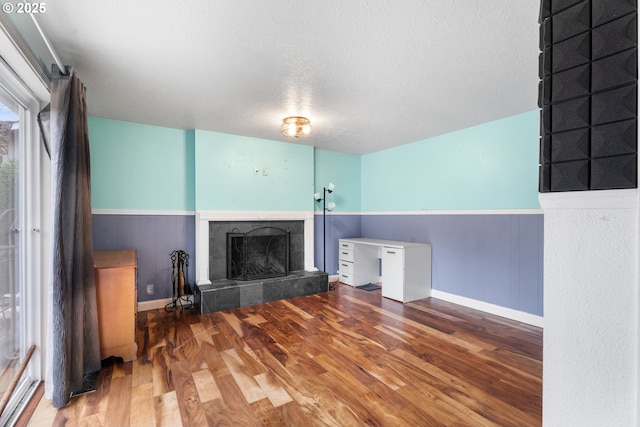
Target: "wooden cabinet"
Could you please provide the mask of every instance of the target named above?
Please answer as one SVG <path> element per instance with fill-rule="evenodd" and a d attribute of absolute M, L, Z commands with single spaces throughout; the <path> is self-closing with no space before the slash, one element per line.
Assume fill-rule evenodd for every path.
<path fill-rule="evenodd" d="M 429 297 L 431 293 L 431 245 L 427 244 L 397 241 L 363 238 L 339 239 L 339 281 L 354 286 L 363 285 L 370 282 L 381 282 L 383 296 L 392 299 L 403 302 L 407 302 Z"/>
<path fill-rule="evenodd" d="M 122 357 L 125 362 L 137 359 L 137 345 L 135 341 L 135 322 L 137 311 L 137 255 L 135 250 L 118 250 L 114 251 L 94 251 L 94 265 L 97 299 L 101 360 L 113 356 Z"/>

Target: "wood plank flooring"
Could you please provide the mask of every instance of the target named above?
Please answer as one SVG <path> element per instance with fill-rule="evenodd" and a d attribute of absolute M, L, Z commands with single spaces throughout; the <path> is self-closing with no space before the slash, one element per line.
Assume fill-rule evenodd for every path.
<path fill-rule="evenodd" d="M 204 315 L 191 312 L 175 313 L 158 310 L 138 313 L 137 321 L 138 360 L 126 363 L 112 363 L 101 370 L 97 392 L 75 398 L 67 407 L 55 411 L 47 400 L 42 400 L 27 425 L 34 426 L 363 426 L 541 426 L 542 408 L 542 329 L 430 298 L 404 305 L 381 297 L 379 290 L 369 292 L 338 284 L 328 293 Z"/>

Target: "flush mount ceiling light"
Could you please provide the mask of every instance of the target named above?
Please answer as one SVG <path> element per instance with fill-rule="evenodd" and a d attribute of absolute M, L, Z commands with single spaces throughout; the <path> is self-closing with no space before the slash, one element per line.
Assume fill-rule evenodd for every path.
<path fill-rule="evenodd" d="M 310 120 L 307 118 L 299 116 L 291 116 L 283 119 L 282 124 L 280 129 L 282 134 L 287 137 L 294 138 L 303 138 L 310 135 L 311 129 Z"/>

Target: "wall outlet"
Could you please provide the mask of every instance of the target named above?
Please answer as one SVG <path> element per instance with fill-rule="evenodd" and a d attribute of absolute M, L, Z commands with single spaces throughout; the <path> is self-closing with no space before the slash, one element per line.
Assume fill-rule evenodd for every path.
<path fill-rule="evenodd" d="M 154 293 L 154 284 L 147 284 L 146 287 L 146 294 L 149 295 L 153 295 Z"/>

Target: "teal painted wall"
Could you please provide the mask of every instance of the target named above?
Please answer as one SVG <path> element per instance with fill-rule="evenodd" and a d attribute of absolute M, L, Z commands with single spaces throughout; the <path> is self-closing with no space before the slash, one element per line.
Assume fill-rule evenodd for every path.
<path fill-rule="evenodd" d="M 309 146 L 198 130 L 190 131 L 91 117 L 89 123 L 92 164 L 92 208 L 97 209 L 190 211 L 197 209 L 224 210 L 314 210 L 319 210 L 311 195 L 333 181 L 337 190 L 327 199 L 336 203 L 336 212 L 502 209 L 537 209 L 539 116 L 537 110 L 459 131 L 362 156 L 319 150 Z M 254 165 L 260 172 L 254 175 Z M 262 175 L 266 166 L 268 174 Z"/>
<path fill-rule="evenodd" d="M 362 156 L 361 173 L 362 198 L 361 205 L 363 212 L 388 211 L 523 209 L 538 209 L 539 112 L 536 110 L 432 138 Z"/>
<path fill-rule="evenodd" d="M 197 210 L 264 210 L 309 211 L 313 210 L 314 151 L 313 147 L 300 144 L 281 142 L 206 131 L 195 130 L 195 190 Z M 258 168 L 258 173 L 254 174 L 254 167 Z M 268 175 L 262 174 L 266 167 Z"/>
<path fill-rule="evenodd" d="M 89 117 L 89 132 L 91 156 L 92 208 L 99 209 L 193 211 L 195 207 L 194 158 L 194 132 L 93 117 Z"/>
<path fill-rule="evenodd" d="M 361 183 L 360 179 L 361 171 L 361 156 L 316 149 L 315 152 L 315 192 L 321 192 L 331 181 L 336 187 L 335 191 L 326 197 L 328 202 L 332 201 L 336 203 L 336 207 L 333 212 L 360 212 L 361 208 Z M 316 211 L 322 211 L 322 202 L 315 204 Z"/>

